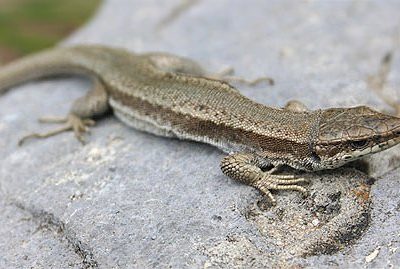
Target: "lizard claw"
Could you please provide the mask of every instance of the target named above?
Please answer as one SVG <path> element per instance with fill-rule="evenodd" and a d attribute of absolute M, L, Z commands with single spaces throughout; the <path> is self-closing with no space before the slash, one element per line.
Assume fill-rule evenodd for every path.
<path fill-rule="evenodd" d="M 33 138 L 45 138 L 53 136 L 63 132 L 72 130 L 74 133 L 76 138 L 83 144 L 85 143 L 85 139 L 84 134 L 86 133 L 90 133 L 90 129 L 89 126 L 95 125 L 95 121 L 91 119 L 82 119 L 74 114 L 70 114 L 65 118 L 57 118 L 53 117 L 41 118 L 38 120 L 43 123 L 62 123 L 65 125 L 50 132 L 44 133 L 33 133 L 23 137 L 19 140 L 18 145 L 21 146 L 27 140 Z"/>
<path fill-rule="evenodd" d="M 308 192 L 306 188 L 297 184 L 302 183 L 306 183 L 306 184 L 310 183 L 310 180 L 306 178 L 300 178 L 295 175 L 278 175 L 269 173 L 265 173 L 259 181 L 255 182 L 254 187 L 260 190 L 263 194 L 267 196 L 267 197 L 273 205 L 276 205 L 276 201 L 272 194 L 270 190 L 292 190 L 296 191 L 301 192 L 303 197 L 308 197 Z"/>

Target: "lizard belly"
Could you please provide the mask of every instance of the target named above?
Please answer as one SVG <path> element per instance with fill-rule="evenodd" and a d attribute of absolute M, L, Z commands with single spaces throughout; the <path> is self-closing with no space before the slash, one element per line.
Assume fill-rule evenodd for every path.
<path fill-rule="evenodd" d="M 201 122 L 198 122 L 198 128 L 193 128 L 196 125 L 195 119 L 191 119 L 189 124 L 187 123 L 184 116 L 180 119 L 177 116 L 171 121 L 166 118 L 166 114 L 159 110 L 154 109 L 151 113 L 142 111 L 143 106 L 129 107 L 112 98 L 110 98 L 109 102 L 117 118 L 130 127 L 159 136 L 169 137 L 200 142 L 212 145 L 228 153 L 237 152 L 246 150 L 245 146 L 228 141 L 215 136 L 202 135 L 194 130 L 202 129 Z M 192 128 L 188 128 L 190 124 Z"/>

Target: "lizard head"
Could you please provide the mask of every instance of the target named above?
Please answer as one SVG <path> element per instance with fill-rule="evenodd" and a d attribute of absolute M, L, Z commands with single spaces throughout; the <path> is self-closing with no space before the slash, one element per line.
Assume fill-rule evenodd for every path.
<path fill-rule="evenodd" d="M 327 109 L 322 111 L 317 142 L 315 143 L 314 150 L 315 157 L 320 161 L 316 168 L 324 169 L 329 168 L 335 168 L 366 155 L 381 151 L 400 143 L 400 118 L 395 117 L 381 113 L 364 106 L 350 108 L 335 108 Z"/>

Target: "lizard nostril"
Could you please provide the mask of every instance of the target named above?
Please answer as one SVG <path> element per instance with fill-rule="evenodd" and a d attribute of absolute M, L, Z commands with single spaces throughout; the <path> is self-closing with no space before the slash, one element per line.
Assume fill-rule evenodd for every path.
<path fill-rule="evenodd" d="M 321 159 L 316 152 L 312 152 L 311 155 L 311 156 L 315 162 L 319 163 L 320 161 L 321 163 Z"/>

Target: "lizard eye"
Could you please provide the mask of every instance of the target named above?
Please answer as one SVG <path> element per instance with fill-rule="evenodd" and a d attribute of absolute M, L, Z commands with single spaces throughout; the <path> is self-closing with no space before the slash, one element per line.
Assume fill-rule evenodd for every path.
<path fill-rule="evenodd" d="M 366 140 L 357 140 L 359 141 L 354 141 L 350 142 L 350 144 L 353 148 L 357 149 L 361 149 L 365 147 L 368 143 L 368 141 Z"/>

